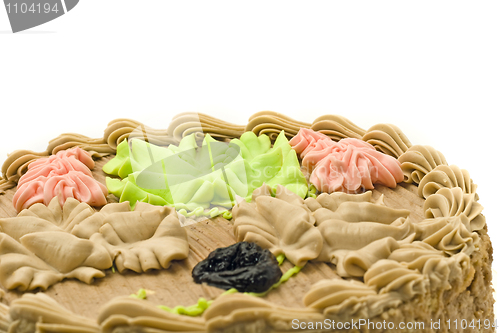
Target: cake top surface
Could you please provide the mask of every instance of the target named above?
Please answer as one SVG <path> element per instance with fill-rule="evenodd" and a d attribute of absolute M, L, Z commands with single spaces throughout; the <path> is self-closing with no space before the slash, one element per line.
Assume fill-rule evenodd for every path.
<path fill-rule="evenodd" d="M 304 295 L 304 306 L 326 314 L 356 313 L 358 303 L 368 304 L 361 314 L 371 316 L 425 291 L 443 287 L 452 272 L 458 276 L 468 273 L 462 269 L 478 246 L 477 231 L 485 227 L 475 185 L 466 171 L 447 163 L 442 153 L 429 146 L 413 145 L 397 126 L 380 123 L 365 131 L 341 116 L 322 116 L 309 125 L 273 112 L 262 112 L 254 115 L 246 126 L 235 126 L 206 115 L 180 114 L 166 130 L 150 129 L 135 121 L 120 118 L 109 123 L 102 139 L 92 139 L 72 134 L 64 134 L 50 142 L 45 153 L 19 151 L 12 153 L 2 167 L 4 192 L 18 182 L 14 206 L 22 213 L 0 219 L 3 232 L 16 253 L 25 253 L 27 262 L 20 261 L 18 267 L 32 266 L 35 272 L 30 282 L 10 281 L 7 287 L 22 290 L 48 287 L 59 280 L 75 277 L 86 282 L 103 276 L 100 270 L 115 267 L 121 272 L 131 270 L 137 272 L 169 267 L 172 259 L 187 259 L 189 250 L 185 217 L 218 215 L 228 211 L 236 204 L 228 227 L 234 234 L 233 241 L 250 241 L 265 245 L 276 256 L 284 255 L 289 262 L 299 268 L 312 259 L 334 264 L 336 278 L 318 282 Z M 78 170 L 87 176 L 94 165 L 91 157 L 103 160 L 97 180 L 107 174 L 106 186 L 97 186 L 105 196 L 108 189 L 121 203 L 98 203 L 92 198 L 88 203 L 100 208 L 96 209 L 72 199 L 51 199 L 45 194 L 42 203 L 29 205 L 36 192 L 23 189 L 31 182 L 44 189 L 48 180 L 40 185 L 42 179 Z M 216 318 L 225 301 L 239 295 L 223 295 L 218 305 L 204 314 L 206 320 Z M 386 188 L 394 188 L 395 197 L 406 204 L 385 204 Z M 337 292 L 350 289 L 360 297 L 347 303 Z M 64 253 L 70 253 L 80 248 L 81 259 L 65 261 Z M 168 184 L 159 188 L 150 186 L 160 174 Z M 32 229 L 16 229 L 11 226 L 20 219 Z M 59 244 L 57 252 L 46 252 L 47 244 Z M 152 208 L 156 205 L 175 207 L 182 215 L 174 214 L 175 209 Z M 430 265 L 439 261 L 448 273 Z M 414 202 L 408 205 L 405 195 L 415 195 Z M 138 228 L 137 219 L 144 221 L 145 230 Z M 165 245 L 165 251 L 153 250 L 160 243 Z M 27 204 L 16 204 L 22 196 Z M 43 264 L 50 273 L 41 273 Z"/>

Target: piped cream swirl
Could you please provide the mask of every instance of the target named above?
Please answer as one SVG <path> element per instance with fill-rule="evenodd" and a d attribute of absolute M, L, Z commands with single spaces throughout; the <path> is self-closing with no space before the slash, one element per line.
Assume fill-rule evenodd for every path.
<path fill-rule="evenodd" d="M 370 269 L 364 274 L 364 279 L 367 286 L 372 286 L 381 293 L 385 293 L 396 292 L 405 299 L 410 299 L 417 294 L 423 294 L 428 287 L 426 278 L 417 270 L 409 268 L 393 260 L 382 259 L 378 261 L 370 267 Z"/>
<path fill-rule="evenodd" d="M 404 181 L 408 183 L 414 183 L 419 184 L 424 176 L 426 175 L 439 165 L 447 165 L 444 155 L 431 146 L 414 145 L 410 148 L 398 158 L 404 174 Z"/>
<path fill-rule="evenodd" d="M 458 216 L 435 218 L 423 220 L 415 224 L 417 234 L 415 239 L 428 244 L 439 250 L 443 251 L 449 255 L 453 255 L 462 252 L 469 255 L 475 250 L 479 237 L 477 233 L 473 232 L 470 224 L 470 220 L 463 214 Z"/>
<path fill-rule="evenodd" d="M 316 118 L 311 126 L 311 129 L 319 132 L 326 135 L 335 141 L 339 141 L 345 138 L 353 138 L 362 139 L 366 132 L 367 131 L 359 127 L 347 119 L 341 116 L 335 115 L 326 115 Z"/>
<path fill-rule="evenodd" d="M 424 212 L 426 218 L 433 218 L 457 216 L 465 214 L 470 221 L 471 229 L 475 231 L 483 228 L 485 224 L 485 218 L 481 213 L 483 209 L 482 205 L 476 201 L 476 195 L 473 193 L 465 193 L 460 187 L 454 187 L 452 188 L 442 188 L 428 197 L 424 204 Z"/>
<path fill-rule="evenodd" d="M 450 188 L 457 187 L 461 188 L 464 193 L 471 193 L 476 194 L 477 185 L 473 183 L 467 170 L 461 169 L 455 165 L 447 166 L 449 165 L 439 165 L 426 175 L 422 179 L 418 187 L 418 194 L 423 197 L 426 198 L 435 193 L 442 188 Z M 475 197 L 477 201 L 477 196 L 475 196 Z"/>
<path fill-rule="evenodd" d="M 362 139 L 372 145 L 378 150 L 386 154 L 397 158 L 407 151 L 412 145 L 411 143 L 402 131 L 396 126 L 392 124 L 378 124 L 371 127 L 365 134 Z"/>

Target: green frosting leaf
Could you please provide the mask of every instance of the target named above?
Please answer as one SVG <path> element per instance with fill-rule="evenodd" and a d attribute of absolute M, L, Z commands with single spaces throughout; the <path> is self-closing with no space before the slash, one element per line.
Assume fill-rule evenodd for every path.
<path fill-rule="evenodd" d="M 117 147 L 117 152 L 116 157 L 111 160 L 103 166 L 102 170 L 108 174 L 118 176 L 124 178 L 133 171 L 131 166 L 129 152 L 129 148 L 126 140 L 120 143 Z"/>
<path fill-rule="evenodd" d="M 256 136 L 253 132 L 246 132 L 238 139 L 234 139 L 228 144 L 214 140 L 210 135 L 206 135 L 201 147 L 197 145 L 194 134 L 187 136 L 180 141 L 179 146 L 160 147 L 138 139 L 131 140 L 131 146 L 126 140 L 118 145 L 116 157 L 109 161 L 103 168 L 106 173 L 123 178 L 121 179 L 107 177 L 106 182 L 109 192 L 120 198 L 120 202 L 129 201 L 133 208 L 136 202 L 147 202 L 152 204 L 173 206 L 187 216 L 216 216 L 233 207 L 241 199 L 251 200 L 252 192 L 266 182 L 274 190 L 279 183 L 303 198 L 308 194 L 307 181 L 300 170 L 300 166 L 295 152 L 291 147 L 283 131 L 278 137 L 273 147 L 267 135 Z"/>

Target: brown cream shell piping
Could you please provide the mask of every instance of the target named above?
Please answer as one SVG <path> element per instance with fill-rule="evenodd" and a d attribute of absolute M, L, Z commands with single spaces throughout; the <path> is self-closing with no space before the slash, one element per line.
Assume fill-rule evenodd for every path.
<path fill-rule="evenodd" d="M 324 316 L 316 310 L 309 308 L 298 308 L 282 307 L 256 297 L 243 294 L 230 294 L 219 297 L 204 313 L 204 318 L 206 321 L 206 327 L 208 331 L 222 330 L 232 323 L 240 323 L 244 327 L 248 322 L 257 323 L 261 326 L 263 331 L 266 327 L 270 328 L 273 332 L 278 332 L 290 330 L 293 320 L 312 321 L 320 321 L 324 320 Z"/>
<path fill-rule="evenodd" d="M 439 165 L 447 165 L 446 159 L 442 153 L 430 146 L 414 145 L 409 148 L 406 152 L 399 156 L 398 160 L 401 164 L 401 167 L 403 171 L 406 183 L 414 183 L 419 184 L 424 176 L 426 175 Z"/>
<path fill-rule="evenodd" d="M 262 134 L 268 135 L 273 142 L 282 130 L 285 131 L 285 134 L 288 139 L 296 135 L 301 127 L 311 128 L 311 124 L 303 122 L 297 121 L 289 117 L 274 111 L 263 111 L 255 113 L 251 116 L 248 123 L 245 128 L 245 131 L 252 131 L 258 136 Z"/>
<path fill-rule="evenodd" d="M 365 134 L 362 139 L 372 145 L 378 150 L 388 155 L 395 157 L 396 159 L 407 151 L 412 145 L 404 133 L 396 126 L 392 124 L 378 124 L 371 127 Z"/>
<path fill-rule="evenodd" d="M 465 193 L 460 187 L 454 187 L 452 188 L 442 188 L 428 197 L 424 204 L 424 212 L 426 218 L 432 218 L 458 216 L 461 214 L 465 214 L 470 221 L 471 229 L 474 231 L 482 229 L 485 225 L 485 217 L 480 213 L 483 209 L 482 205 L 477 202 L 475 193 Z"/>
<path fill-rule="evenodd" d="M 315 119 L 311 126 L 312 130 L 320 132 L 328 136 L 335 141 L 339 141 L 345 138 L 354 138 L 361 139 L 366 134 L 366 130 L 359 127 L 347 119 L 341 116 L 335 115 L 325 115 L 319 117 Z"/>
<path fill-rule="evenodd" d="M 426 198 L 435 193 L 442 188 L 450 188 L 457 187 L 461 188 L 464 193 L 476 193 L 477 185 L 473 183 L 468 172 L 454 165 L 449 166 L 447 165 L 439 165 L 426 175 L 422 179 L 418 187 L 418 194 L 423 197 Z M 477 194 L 474 199 L 478 199 Z"/>

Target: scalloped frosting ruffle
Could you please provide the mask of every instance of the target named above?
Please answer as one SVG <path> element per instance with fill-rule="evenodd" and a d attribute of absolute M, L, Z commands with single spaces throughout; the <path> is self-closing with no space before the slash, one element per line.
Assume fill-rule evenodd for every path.
<path fill-rule="evenodd" d="M 20 298 L 13 301 L 8 312 L 8 316 L 3 317 L 9 322 L 9 332 L 44 332 L 79 333 L 99 333 L 101 331 L 97 323 L 93 320 L 77 315 L 63 307 L 50 297 L 42 293 L 35 294 L 25 294 Z"/>
<path fill-rule="evenodd" d="M 175 210 L 168 207 L 156 207 L 143 202 L 136 205 L 135 210 L 131 210 L 128 203 L 120 203 L 108 204 L 98 212 L 85 203 L 69 198 L 62 207 L 54 197 L 48 206 L 38 203 L 20 212 L 16 217 L 0 219 L 0 246 L 2 250 L 0 257 L 0 283 L 8 289 L 29 290 L 40 288 L 44 290 L 63 279 L 75 278 L 88 284 L 95 278 L 104 278 L 104 269 L 112 268 L 113 262 L 120 272 L 128 269 L 137 272 L 143 272 L 155 269 L 168 268 L 172 260 L 180 260 L 187 257 L 189 250 L 186 230 L 182 228 Z"/>
<path fill-rule="evenodd" d="M 463 252 L 451 257 L 445 257 L 442 252 L 438 251 L 431 247 L 427 248 L 423 247 L 417 242 L 403 245 L 401 249 L 395 250 L 389 259 L 383 259 L 378 261 L 368 270 L 364 276 L 365 283 L 353 280 L 334 279 L 321 281 L 314 284 L 304 297 L 304 302 L 308 307 L 312 307 L 327 315 L 335 315 L 341 317 L 346 315 L 352 318 L 370 318 L 378 315 L 388 309 L 395 307 L 417 295 L 429 295 L 431 291 L 441 288 L 448 291 L 451 287 L 450 281 L 454 280 L 463 281 L 470 279 L 472 269 L 469 256 Z"/>
<path fill-rule="evenodd" d="M 361 195 L 351 195 L 342 193 L 322 194 L 316 198 L 308 198 L 304 200 L 282 187 L 278 187 L 273 197 L 269 187 L 263 186 L 255 191 L 252 203 L 241 202 L 233 211 L 235 235 L 238 241 L 252 241 L 269 250 L 276 255 L 284 254 L 294 265 L 303 266 L 307 260 L 317 260 L 330 262 L 336 265 L 338 275 L 344 277 L 363 277 L 371 266 L 381 260 L 386 259 L 403 245 L 416 241 L 421 241 L 448 255 L 453 255 L 461 252 L 468 254 L 473 252 L 479 237 L 474 233 L 470 221 L 466 215 L 432 218 L 417 223 L 408 219 L 409 211 L 386 207 L 381 202 L 371 203 L 371 191 Z"/>
<path fill-rule="evenodd" d="M 256 190 L 251 203 L 243 202 L 233 209 L 234 224 L 233 228 L 237 241 L 255 242 L 262 247 L 268 249 L 276 256 L 283 254 L 295 265 L 302 266 L 309 260 L 314 259 L 320 254 L 322 247 L 322 237 L 320 231 L 313 226 L 315 221 L 299 196 L 295 195 L 279 184 L 276 190 L 276 197 L 271 197 L 271 188 L 265 184 L 262 188 Z"/>
<path fill-rule="evenodd" d="M 470 277 L 471 264 L 469 258 L 478 246 L 479 236 L 474 230 L 481 225 L 477 219 L 479 212 L 466 214 L 468 210 L 453 210 L 447 214 L 416 222 L 408 219 L 409 211 L 384 207 L 382 199 L 372 203 L 370 191 L 360 195 L 342 193 L 322 194 L 315 198 L 303 199 L 282 188 L 278 188 L 274 197 L 268 187 L 264 186 L 254 192 L 254 200 L 250 203 L 242 203 L 233 210 L 235 234 L 238 240 L 250 240 L 276 254 L 284 254 L 293 264 L 302 265 L 308 260 L 319 260 L 335 263 L 337 274 L 345 279 L 324 280 L 313 286 L 304 299 L 305 305 L 321 310 L 325 314 L 345 314 L 372 317 L 417 295 L 423 295 L 438 288 L 449 289 L 449 279 Z M 365 284 L 350 279 L 362 277 Z"/>
<path fill-rule="evenodd" d="M 423 207 L 426 218 L 433 218 L 457 216 L 465 214 L 470 221 L 471 229 L 475 231 L 483 228 L 486 225 L 485 218 L 481 213 L 483 209 L 482 205 L 477 202 L 475 193 L 465 193 L 461 188 L 457 187 L 449 188 L 443 187 L 435 193 L 430 195 L 426 200 Z"/>
<path fill-rule="evenodd" d="M 135 329 L 138 327 L 155 332 L 206 332 L 205 320 L 203 318 L 180 315 L 165 311 L 146 301 L 128 297 L 118 297 L 107 303 L 101 310 L 97 321 L 103 332 L 115 332 L 115 328 L 126 328 Z"/>
<path fill-rule="evenodd" d="M 8 328 L 23 322 L 66 332 L 71 332 L 74 326 L 78 332 L 112 331 L 117 328 L 126 329 L 158 329 L 169 332 L 180 332 L 185 331 L 200 332 L 225 328 L 229 325 L 248 320 L 264 322 L 266 327 L 284 330 L 290 329 L 293 320 L 318 322 L 329 316 L 357 318 L 371 318 L 418 295 L 426 296 L 433 290 L 448 290 L 456 280 L 460 285 L 467 286 L 474 274 L 469 255 L 473 247 L 462 247 L 449 253 L 438 248 L 442 243 L 435 240 L 448 238 L 440 235 L 433 237 L 433 230 L 440 230 L 445 227 L 462 224 L 457 231 L 463 234 L 458 239 L 456 231 L 447 232 L 455 245 L 468 237 L 463 231 L 473 234 L 466 216 L 463 214 L 451 220 L 444 218 L 430 219 L 423 223 L 416 223 L 416 240 L 411 243 L 403 243 L 391 251 L 387 258 L 378 260 L 364 274 L 364 283 L 355 280 L 335 279 L 325 280 L 315 283 L 304 297 L 304 304 L 308 307 L 297 309 L 279 306 L 262 299 L 243 294 L 222 295 L 212 302 L 201 318 L 196 318 L 174 314 L 160 309 L 153 304 L 146 301 L 125 297 L 116 298 L 103 307 L 98 318 L 97 327 L 90 321 L 79 321 L 78 317 L 46 299 L 36 299 L 38 295 L 24 296 L 9 308 L 5 306 L 0 315 L 0 322 Z M 280 200 L 316 213 L 313 219 L 329 221 L 327 214 L 318 214 L 325 206 L 335 212 L 346 203 L 364 204 L 372 200 L 369 191 L 361 195 L 351 195 L 342 193 L 324 194 L 318 197 L 321 203 L 311 197 L 303 201 L 294 194 L 283 190 Z M 254 193 L 255 199 L 270 195 L 269 188 L 263 187 Z M 348 214 L 352 223 L 359 223 L 364 219 L 362 213 L 357 217 Z M 431 229 L 423 224 L 430 223 L 434 225 Z M 381 199 L 374 204 L 381 206 Z M 41 210 L 47 209 L 40 205 Z M 29 315 L 36 312 L 36 316 Z"/>

